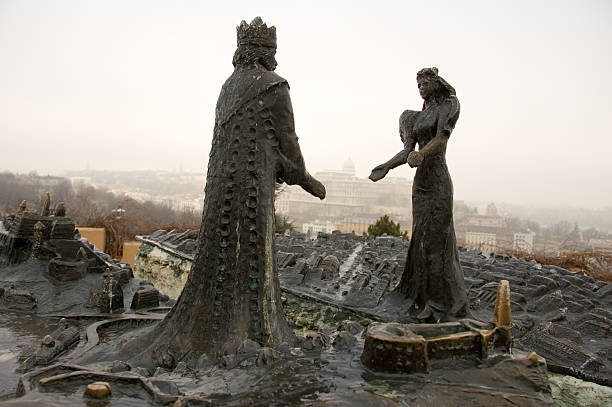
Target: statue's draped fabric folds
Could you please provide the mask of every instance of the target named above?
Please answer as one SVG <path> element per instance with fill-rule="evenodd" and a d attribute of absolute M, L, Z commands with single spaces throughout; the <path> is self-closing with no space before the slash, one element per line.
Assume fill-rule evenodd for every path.
<path fill-rule="evenodd" d="M 266 345 L 269 339 L 290 340 L 291 333 L 285 321 L 280 300 L 280 289 L 276 273 L 274 241 L 274 188 L 277 175 L 283 173 L 282 160 L 279 160 L 280 138 L 289 136 L 286 132 L 292 132 L 293 120 L 287 82 L 272 72 L 252 70 L 232 74 L 221 93 L 217 110 L 226 114 L 217 118 L 210 157 L 205 195 L 205 207 L 199 238 L 200 249 L 192 266 L 192 276 L 205 271 L 214 278 L 203 281 L 205 290 L 188 283 L 182 296 L 190 296 L 189 289 L 207 294 L 200 299 L 211 313 L 210 325 L 206 324 L 209 335 L 197 339 L 196 347 L 220 337 L 231 337 L 239 343 L 248 338 L 233 335 L 235 331 L 247 333 L 249 338 Z M 237 83 L 249 91 L 236 101 L 232 87 Z M 215 314 L 226 316 L 215 319 Z"/>
<path fill-rule="evenodd" d="M 400 283 L 399 290 L 418 306 L 425 310 L 426 317 L 429 309 L 435 320 L 449 320 L 466 315 L 467 299 L 464 283 L 464 276 L 459 262 L 453 220 L 453 187 L 445 158 L 446 144 L 440 152 L 423 160 L 422 164 L 417 167 L 412 190 L 413 223 L 411 240 L 407 257 L 406 267 Z M 402 137 L 409 143 L 417 141 L 420 150 L 435 138 L 439 128 L 443 128 L 450 135 L 459 115 L 459 102 L 455 96 L 450 96 L 439 104 L 433 104 L 418 114 L 415 120 L 408 119 L 408 114 L 404 113 L 400 125 Z"/>
<path fill-rule="evenodd" d="M 153 333 L 156 337 L 144 356 L 153 362 L 173 365 L 179 360 L 204 353 L 217 355 L 233 353 L 247 339 L 255 341 L 264 347 L 293 342 L 295 338 L 285 319 L 281 302 L 275 255 L 274 230 L 274 194 L 276 181 L 300 185 L 309 192 L 321 198 L 325 195 L 325 188 L 306 171 L 294 127 L 294 119 L 287 81 L 275 73 L 276 30 L 257 18 L 250 24 L 242 23 L 238 28 L 238 48 L 234 57 L 235 70 L 222 87 L 216 109 L 216 119 L 207 175 L 202 223 L 198 239 L 198 250 L 187 282 L 175 306 Z"/>
<path fill-rule="evenodd" d="M 408 300 L 409 308 L 419 320 L 428 320 L 432 322 L 448 321 L 467 316 L 467 295 L 464 282 L 464 276 L 459 262 L 453 220 L 453 187 L 445 157 L 447 143 L 459 117 L 460 107 L 454 88 L 439 75 L 437 68 L 425 68 L 417 74 L 419 91 L 424 100 L 423 111 L 406 110 L 400 117 L 400 133 L 404 149 L 387 162 L 374 168 L 370 177 L 375 182 L 385 176 L 389 170 L 407 162 L 411 167 L 417 167 L 412 190 L 413 221 L 412 234 L 405 268 L 397 291 Z M 419 150 L 414 150 L 418 143 Z"/>

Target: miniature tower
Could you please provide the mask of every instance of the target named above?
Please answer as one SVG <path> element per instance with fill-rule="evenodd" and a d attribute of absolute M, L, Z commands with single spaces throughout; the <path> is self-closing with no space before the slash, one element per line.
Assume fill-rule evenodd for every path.
<path fill-rule="evenodd" d="M 41 249 L 43 237 L 43 231 L 45 228 L 44 224 L 42 222 L 38 221 L 34 226 L 34 239 L 32 252 L 31 257 L 34 258 L 38 258 Z"/>
<path fill-rule="evenodd" d="M 49 216 L 50 210 L 50 205 L 51 201 L 49 192 L 46 193 L 46 198 L 44 203 L 43 208 L 41 212 L 41 216 Z"/>

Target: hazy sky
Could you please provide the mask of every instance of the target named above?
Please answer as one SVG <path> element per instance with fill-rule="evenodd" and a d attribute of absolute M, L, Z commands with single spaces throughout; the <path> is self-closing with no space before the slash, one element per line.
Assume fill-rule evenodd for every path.
<path fill-rule="evenodd" d="M 259 15 L 278 28 L 277 72 L 289 81 L 300 143 L 309 171 L 340 168 L 348 156 L 356 163 L 358 175 L 366 177 L 371 169 L 403 148 L 398 135 L 398 117 L 403 110 L 422 107 L 414 78 L 421 67 L 438 66 L 441 75 L 456 88 L 462 113 L 449 142 L 447 158 L 455 186 L 455 199 L 544 204 L 568 204 L 594 208 L 612 205 L 612 1 L 344 1 L 88 1 L 0 0 L 0 170 L 54 172 L 72 169 L 146 169 L 203 171 L 208 159 L 217 97 L 222 83 L 231 73 L 237 23 Z M 412 177 L 415 172 L 406 166 L 394 170 L 391 175 Z"/>

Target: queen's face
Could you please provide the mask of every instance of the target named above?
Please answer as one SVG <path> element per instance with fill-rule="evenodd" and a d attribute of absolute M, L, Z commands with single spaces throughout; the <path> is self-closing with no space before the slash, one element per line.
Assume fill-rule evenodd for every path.
<path fill-rule="evenodd" d="M 432 96 L 434 95 L 437 89 L 437 83 L 436 81 L 426 77 L 417 78 L 417 81 L 420 95 L 424 100 L 428 100 Z"/>

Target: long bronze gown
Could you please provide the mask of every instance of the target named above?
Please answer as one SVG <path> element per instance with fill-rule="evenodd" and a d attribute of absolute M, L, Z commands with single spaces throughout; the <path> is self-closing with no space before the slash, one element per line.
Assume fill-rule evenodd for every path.
<path fill-rule="evenodd" d="M 198 250 L 185 286 L 176 304 L 153 334 L 158 338 L 148 351 L 154 360 L 162 358 L 167 352 L 176 362 L 192 354 L 211 353 L 223 354 L 234 352 L 243 340 L 251 339 L 266 347 L 294 341 L 294 336 L 285 319 L 281 301 L 275 256 L 274 227 L 274 202 L 275 180 L 283 181 L 289 184 L 301 183 L 307 174 L 295 131 L 293 113 L 287 81 L 273 72 L 257 67 L 247 69 L 237 69 L 224 84 L 217 104 L 214 134 L 208 168 L 202 223 L 199 235 Z"/>
<path fill-rule="evenodd" d="M 412 233 L 405 270 L 398 288 L 400 292 L 408 298 L 412 309 L 418 311 L 429 305 L 434 321 L 449 321 L 465 316 L 467 309 L 467 299 L 463 272 L 459 262 L 453 223 L 453 186 L 445 159 L 446 145 L 442 151 L 434 156 L 427 157 L 417 169 L 412 189 L 413 221 Z M 459 102 L 455 96 L 451 96 L 439 103 L 433 103 L 420 112 L 405 111 L 400 118 L 400 130 L 407 149 L 412 150 L 417 142 L 420 150 L 441 132 L 446 138 L 450 135 L 459 116 Z"/>

